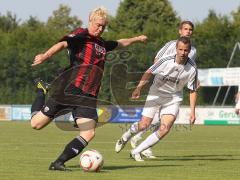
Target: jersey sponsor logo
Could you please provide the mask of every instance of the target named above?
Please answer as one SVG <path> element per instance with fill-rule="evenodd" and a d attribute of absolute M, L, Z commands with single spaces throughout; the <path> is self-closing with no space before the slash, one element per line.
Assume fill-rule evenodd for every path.
<path fill-rule="evenodd" d="M 167 76 L 162 76 L 162 80 L 165 81 L 167 81 L 178 84 L 179 83 L 179 79 L 175 77 L 173 77 L 166 75 Z"/>
<path fill-rule="evenodd" d="M 99 55 L 103 54 L 104 56 L 106 53 L 106 49 L 103 47 L 97 44 L 95 44 L 95 46 L 96 54 Z"/>

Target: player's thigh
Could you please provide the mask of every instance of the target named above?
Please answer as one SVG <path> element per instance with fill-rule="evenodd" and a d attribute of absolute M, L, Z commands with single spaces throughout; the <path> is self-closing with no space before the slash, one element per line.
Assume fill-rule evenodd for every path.
<path fill-rule="evenodd" d="M 79 118 L 77 119 L 76 120 L 76 124 L 78 125 L 79 129 L 79 130 L 83 132 L 84 131 L 94 130 L 96 126 L 96 121 L 92 119 L 88 118 Z"/>
<path fill-rule="evenodd" d="M 153 118 L 159 109 L 160 105 L 155 102 L 156 101 L 148 100 L 150 101 L 146 101 L 145 105 L 142 112 L 142 117 L 141 121 L 144 121 L 150 119 L 148 118 L 152 119 L 153 119 Z"/>
<path fill-rule="evenodd" d="M 40 111 L 38 113 L 34 115 L 31 119 L 31 124 L 32 128 L 36 129 L 40 129 L 44 127 L 52 121 L 52 119 L 47 116 Z"/>
<path fill-rule="evenodd" d="M 160 111 L 160 115 L 161 119 L 160 128 L 162 131 L 169 131 L 173 124 L 176 119 L 177 116 L 179 111 L 180 103 L 176 102 L 177 103 L 173 103 L 167 104 L 163 106 L 162 107 Z"/>

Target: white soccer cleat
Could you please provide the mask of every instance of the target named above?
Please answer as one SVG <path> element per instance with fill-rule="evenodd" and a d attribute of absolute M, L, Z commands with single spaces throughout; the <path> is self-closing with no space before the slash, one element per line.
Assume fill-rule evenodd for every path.
<path fill-rule="evenodd" d="M 142 158 L 140 153 L 133 154 L 133 151 L 131 151 L 130 156 L 132 158 L 136 161 L 139 162 L 143 162 L 144 160 Z"/>
<path fill-rule="evenodd" d="M 118 140 L 115 146 L 115 151 L 118 153 L 122 150 L 127 142 L 128 141 L 124 141 L 122 138 Z"/>
<path fill-rule="evenodd" d="M 140 136 L 136 136 L 132 137 L 130 142 L 132 147 L 132 148 L 136 148 L 138 144 L 138 141 L 142 139 Z"/>
<path fill-rule="evenodd" d="M 149 159 L 154 159 L 158 157 L 154 156 L 152 151 L 151 148 L 149 148 L 141 152 L 141 156 L 142 155 Z"/>

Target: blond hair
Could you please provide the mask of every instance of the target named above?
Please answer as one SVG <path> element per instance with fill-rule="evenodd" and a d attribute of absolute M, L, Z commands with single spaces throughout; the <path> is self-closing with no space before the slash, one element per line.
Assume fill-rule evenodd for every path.
<path fill-rule="evenodd" d="M 107 14 L 107 9 L 105 7 L 101 6 L 99 7 L 98 7 L 92 10 L 89 15 L 89 22 L 90 22 L 94 20 L 95 20 L 96 17 L 99 17 L 105 19 L 107 22 L 108 12 Z"/>

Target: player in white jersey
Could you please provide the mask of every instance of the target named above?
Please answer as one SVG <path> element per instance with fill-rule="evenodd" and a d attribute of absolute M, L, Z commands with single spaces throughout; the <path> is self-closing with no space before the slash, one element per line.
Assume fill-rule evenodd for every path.
<path fill-rule="evenodd" d="M 141 157 L 141 152 L 153 146 L 169 132 L 175 120 L 179 110 L 179 107 L 182 101 L 183 97 L 183 89 L 186 84 L 189 90 L 190 88 L 190 107 L 191 111 L 190 116 L 190 121 L 192 125 L 195 121 L 195 108 L 197 95 L 196 91 L 197 81 L 197 71 L 196 67 L 195 62 L 188 57 L 191 47 L 190 37 L 180 37 L 176 43 L 176 56 L 168 56 L 161 58 L 145 72 L 137 87 L 134 91 L 132 95 L 133 99 L 139 98 L 141 90 L 148 81 L 152 74 L 156 75 L 155 76 L 154 81 L 149 91 L 145 105 L 142 113 L 142 117 L 140 121 L 132 124 L 128 131 L 123 134 L 121 138 L 117 142 L 115 148 L 115 152 L 120 152 L 131 137 L 140 131 L 148 128 L 152 121 L 154 116 L 158 110 L 161 118 L 161 122 L 159 128 L 145 139 L 144 141 L 131 151 L 131 156 L 137 161 L 144 161 Z"/>
<path fill-rule="evenodd" d="M 155 57 L 154 61 L 155 63 L 160 59 L 164 57 L 176 55 L 176 44 L 177 40 L 172 40 L 167 43 L 160 49 Z M 180 37 L 184 36 L 190 38 L 193 33 L 194 29 L 194 24 L 190 21 L 182 21 L 179 26 L 179 33 Z M 131 144 L 132 148 L 135 148 L 137 146 L 138 142 L 138 141 L 142 139 L 143 134 L 147 132 L 147 129 L 140 132 L 133 137 L 131 139 Z M 155 115 L 151 125 L 149 128 L 150 129 L 154 131 L 156 128 L 157 130 L 160 124 L 160 119 L 159 117 L 160 115 L 158 111 Z M 153 153 L 151 148 L 149 148 L 142 152 L 142 155 L 148 158 L 156 158 Z M 188 57 L 194 61 L 195 61 L 196 57 L 196 48 L 193 46 L 191 46 L 191 50 L 188 56 Z"/>
<path fill-rule="evenodd" d="M 236 95 L 235 102 L 236 102 L 235 109 L 235 113 L 238 115 L 240 115 L 240 84 L 238 87 L 238 91 Z"/>

